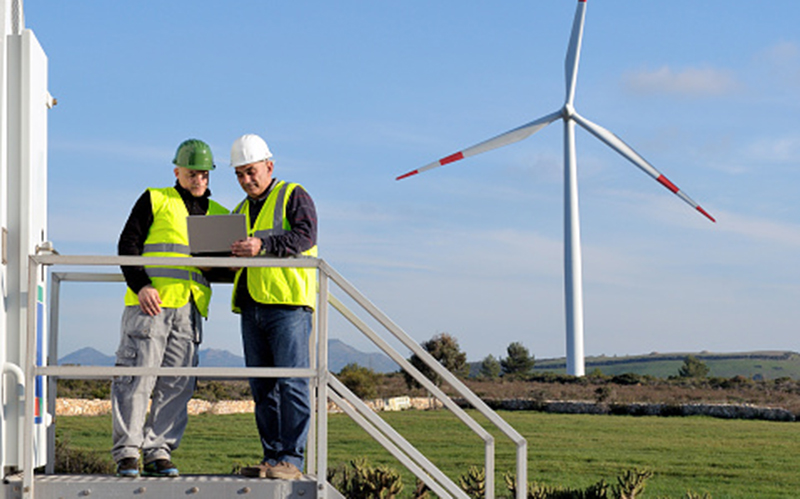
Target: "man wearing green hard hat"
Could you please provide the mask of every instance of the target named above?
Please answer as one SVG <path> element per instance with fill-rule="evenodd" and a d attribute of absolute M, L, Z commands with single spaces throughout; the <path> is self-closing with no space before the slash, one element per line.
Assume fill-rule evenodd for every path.
<path fill-rule="evenodd" d="M 199 268 L 177 264 L 173 266 L 123 266 L 122 270 L 127 284 L 119 347 L 116 353 L 116 365 L 130 367 L 192 367 L 198 364 L 198 350 L 202 335 L 202 319 L 207 316 L 211 293 L 208 276 Z M 141 451 L 143 463 L 142 475 L 178 477 L 178 469 L 171 461 L 171 452 L 178 447 L 188 420 L 187 405 L 195 388 L 195 377 L 118 376 L 113 379 L 111 392 L 113 437 L 112 456 L 117 464 L 117 476 L 136 477 L 140 472 L 139 456 Z M 190 257 L 186 218 L 190 215 L 208 215 L 227 214 L 228 210 L 209 198 L 209 172 L 215 168 L 211 149 L 204 141 L 189 138 L 180 144 L 173 160 L 176 181 L 173 187 L 147 189 L 135 203 L 119 238 L 118 251 L 119 256 Z M 148 403 L 152 397 L 152 404 L 148 414 Z"/>

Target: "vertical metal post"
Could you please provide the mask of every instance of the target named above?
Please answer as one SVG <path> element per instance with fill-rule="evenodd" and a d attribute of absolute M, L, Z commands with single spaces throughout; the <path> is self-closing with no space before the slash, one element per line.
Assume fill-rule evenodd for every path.
<path fill-rule="evenodd" d="M 527 443 L 522 444 L 517 446 L 517 488 L 516 499 L 527 499 L 527 492 Z"/>
<path fill-rule="evenodd" d="M 494 499 L 495 483 L 495 457 L 494 440 L 485 442 L 485 499 Z"/>
<path fill-rule="evenodd" d="M 49 324 L 50 328 L 47 362 L 47 365 L 58 365 L 58 357 L 59 315 L 60 289 L 61 276 L 57 273 L 53 272 L 51 275 Z M 47 427 L 47 459 L 45 470 L 46 474 L 53 474 L 55 470 L 56 411 L 57 397 L 57 376 L 47 376 L 47 395 L 48 399 L 47 406 L 47 410 L 50 417 L 50 423 Z"/>
<path fill-rule="evenodd" d="M 305 465 L 307 474 L 312 475 L 316 475 L 316 453 L 317 431 L 317 418 L 315 410 L 311 410 L 308 435 L 306 445 Z M 309 367 L 316 371 L 317 367 L 317 342 L 318 336 L 317 332 L 318 312 L 319 311 L 315 310 L 312 317 L 312 329 L 309 341 Z M 310 407 L 316 407 L 317 393 L 319 382 L 317 376 L 309 379 Z"/>
<path fill-rule="evenodd" d="M 582 265 L 577 178 L 577 166 L 575 146 L 575 122 L 568 116 L 564 116 L 565 137 L 564 200 L 564 219 L 565 241 L 564 249 L 566 326 L 567 332 L 566 344 L 567 373 L 576 376 L 584 376 L 583 311 Z"/>
<path fill-rule="evenodd" d="M 329 279 L 323 264 L 318 269 L 318 278 L 319 290 L 317 307 L 318 329 L 319 335 L 317 377 L 317 422 L 318 426 L 317 465 L 317 498 L 324 499 L 325 493 L 327 476 L 328 420 L 327 413 L 328 397 L 327 393 L 328 387 L 328 308 Z"/>
<path fill-rule="evenodd" d="M 38 264 L 34 256 L 28 256 L 27 312 L 25 364 L 22 366 L 26 376 L 25 383 L 25 399 L 24 403 L 25 421 L 23 431 L 22 465 L 23 469 L 23 486 L 22 495 L 23 499 L 33 497 L 34 446 L 35 404 L 36 330 L 36 299 Z"/>

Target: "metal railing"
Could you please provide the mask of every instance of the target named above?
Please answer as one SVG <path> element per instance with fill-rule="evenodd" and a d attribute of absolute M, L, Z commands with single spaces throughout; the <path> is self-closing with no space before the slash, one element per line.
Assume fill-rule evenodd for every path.
<path fill-rule="evenodd" d="M 307 467 L 309 474 L 316 474 L 318 497 L 324 497 L 327 472 L 327 403 L 330 399 L 440 497 L 469 499 L 463 490 L 370 409 L 328 370 L 328 329 L 330 305 L 411 376 L 484 441 L 486 499 L 494 499 L 495 475 L 494 437 L 353 312 L 329 292 L 330 284 L 334 284 L 393 337 L 414 353 L 458 394 L 516 445 L 516 499 L 527 498 L 527 444 L 524 438 L 345 279 L 321 258 L 264 258 L 192 257 L 180 263 L 200 267 L 281 267 L 318 269 L 318 306 L 316 312 L 316 364 L 307 369 L 293 368 L 128 367 L 76 366 L 57 366 L 60 286 L 61 281 L 102 282 L 123 282 L 120 274 L 81 272 L 51 272 L 49 353 L 45 365 L 36 365 L 36 335 L 35 292 L 28 295 L 25 384 L 25 414 L 34 415 L 34 381 L 37 376 L 47 376 L 49 408 L 54 411 L 56 378 L 93 378 L 119 376 L 163 375 L 226 378 L 270 377 L 308 377 L 316 386 L 316 412 L 309 435 Z M 36 289 L 38 275 L 42 266 L 174 265 L 176 259 L 165 257 L 39 255 L 29 257 L 29 289 Z M 27 417 L 23 430 L 23 498 L 34 498 L 33 455 L 34 418 Z M 55 430 L 53 424 L 48 429 L 48 456 L 46 472 L 53 473 Z"/>

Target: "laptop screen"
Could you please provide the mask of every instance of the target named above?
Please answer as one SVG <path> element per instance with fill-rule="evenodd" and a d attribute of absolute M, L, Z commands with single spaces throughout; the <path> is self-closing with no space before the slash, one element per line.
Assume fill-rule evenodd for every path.
<path fill-rule="evenodd" d="M 187 223 L 190 251 L 192 255 L 214 256 L 230 255 L 230 248 L 233 242 L 247 238 L 246 224 L 246 218 L 244 214 L 232 214 L 230 215 L 191 215 L 187 217 Z"/>

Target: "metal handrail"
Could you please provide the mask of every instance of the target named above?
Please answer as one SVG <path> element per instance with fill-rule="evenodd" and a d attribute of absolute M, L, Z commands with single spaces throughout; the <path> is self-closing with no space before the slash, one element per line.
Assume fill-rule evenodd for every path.
<path fill-rule="evenodd" d="M 55 398 L 54 379 L 58 377 L 93 378 L 117 375 L 190 375 L 200 377 L 307 377 L 317 381 L 317 425 L 319 432 L 316 450 L 318 493 L 324 495 L 327 464 L 327 399 L 334 401 L 366 431 L 375 438 L 375 431 L 385 436 L 377 439 L 390 453 L 400 452 L 409 457 L 400 460 L 414 473 L 442 497 L 466 497 L 461 490 L 405 441 L 391 430 L 375 430 L 375 422 L 362 409 L 367 407 L 329 373 L 327 361 L 328 307 L 320 305 L 316 313 L 319 332 L 317 348 L 319 363 L 310 369 L 286 368 L 174 368 L 75 366 L 52 366 L 50 357 L 45 366 L 35 366 L 35 298 L 28 294 L 28 368 L 26 374 L 26 414 L 33 414 L 33 395 L 30 388 L 36 375 L 48 376 L 49 387 L 48 397 Z M 524 499 L 527 495 L 527 444 L 524 438 L 509 425 L 345 279 L 323 260 L 316 258 L 281 258 L 190 257 L 184 263 L 199 267 L 270 267 L 315 268 L 319 270 L 319 302 L 332 306 L 405 370 L 485 442 L 486 499 L 494 498 L 494 437 L 473 419 L 448 396 L 397 352 L 339 300 L 329 293 L 329 281 L 333 282 L 399 341 L 413 352 L 514 443 L 517 449 L 517 499 Z M 40 255 L 29 257 L 29 289 L 35 289 L 39 266 L 59 265 L 96 266 L 141 265 L 175 265 L 175 258 L 169 257 Z M 32 497 L 33 485 L 33 419 L 27 418 L 22 437 L 28 445 L 23 445 L 23 498 Z M 122 275 L 85 272 L 53 272 L 50 277 L 57 283 L 66 280 L 85 282 L 122 282 Z M 57 297 L 59 287 L 54 287 L 55 310 L 51 308 L 51 328 L 58 323 Z M 56 356 L 57 333 L 50 337 L 50 356 Z M 51 448 L 54 432 L 47 435 Z M 52 472 L 49 458 L 47 472 Z M 54 400 L 48 405 L 53 410 Z"/>
<path fill-rule="evenodd" d="M 462 499 L 469 499 L 468 495 L 417 450 L 334 376 L 329 376 L 329 385 L 334 391 L 329 393 L 329 397 L 347 414 L 385 447 L 391 453 L 428 486 L 440 497 L 447 497 L 451 494 Z"/>
<path fill-rule="evenodd" d="M 414 353 L 463 397 L 478 411 L 510 439 L 517 446 L 517 460 L 516 481 L 517 499 L 525 499 L 527 495 L 527 443 L 524 437 L 500 417 L 456 377 L 419 345 L 397 325 L 360 293 L 342 276 L 323 261 L 320 265 L 343 290 L 396 338 Z M 332 304 L 390 357 L 457 415 L 463 415 L 462 421 L 484 438 L 486 445 L 486 499 L 494 498 L 494 471 L 493 438 L 456 405 L 451 399 L 379 337 L 369 330 L 365 324 L 356 318 L 345 315 L 345 311 L 336 304 Z"/>

